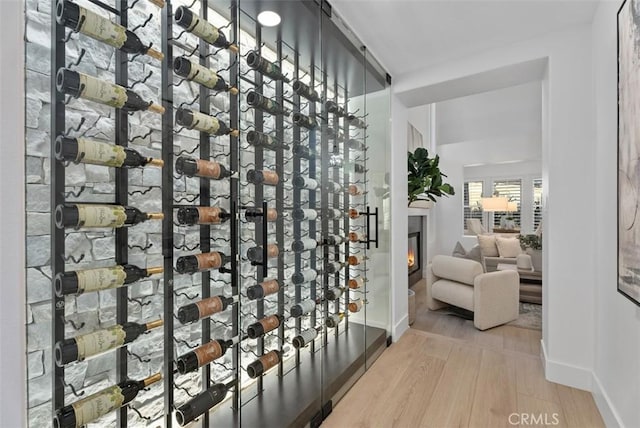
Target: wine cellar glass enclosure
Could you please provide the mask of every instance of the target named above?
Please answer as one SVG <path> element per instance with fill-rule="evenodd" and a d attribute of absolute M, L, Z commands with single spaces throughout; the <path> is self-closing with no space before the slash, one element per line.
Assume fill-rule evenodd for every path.
<path fill-rule="evenodd" d="M 52 0 L 48 11 L 38 2 L 27 2 L 26 21 L 49 20 L 51 69 L 39 72 L 49 80 L 49 98 L 40 100 L 51 128 L 41 131 L 50 147 L 43 156 L 50 201 L 49 267 L 28 261 L 27 273 L 50 271 L 50 343 L 40 345 L 51 395 L 47 405 L 55 427 L 104 426 L 318 426 L 350 386 L 378 358 L 390 335 L 390 188 L 389 183 L 390 77 L 324 1 L 178 0 Z M 282 22 L 269 28 L 257 16 L 265 10 L 277 12 Z M 29 381 L 29 398 L 43 396 L 42 382 Z M 30 426 L 45 423 L 30 409 Z M 27 70 L 42 59 L 26 54 Z M 35 87 L 27 75 L 27 98 Z M 35 48 L 27 30 L 27 52 Z M 27 326 L 28 341 L 33 342 L 33 327 Z M 27 163 L 34 156 L 27 143 Z"/>

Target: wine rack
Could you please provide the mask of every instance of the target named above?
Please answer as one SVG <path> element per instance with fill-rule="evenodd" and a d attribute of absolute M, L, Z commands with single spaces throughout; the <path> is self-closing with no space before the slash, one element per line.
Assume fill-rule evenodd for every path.
<path fill-rule="evenodd" d="M 359 87 L 327 65 L 322 56 L 286 38 L 286 32 L 266 30 L 255 18 L 256 13 L 236 0 L 144 0 L 130 1 L 72 0 L 123 27 L 155 35 L 153 55 L 161 58 L 159 77 L 152 72 L 138 79 L 141 56 L 115 49 L 113 73 L 99 75 L 100 79 L 130 90 L 152 78 L 158 80 L 157 105 L 146 107 L 161 114 L 158 130 L 149 126 L 147 134 L 133 135 L 153 112 L 132 113 L 124 106 L 113 110 L 113 145 L 125 148 L 135 139 L 160 138 L 157 146 L 163 165 L 157 186 L 161 189 L 161 247 L 163 273 L 157 291 L 159 312 L 151 314 L 126 283 L 115 290 L 115 313 L 104 323 L 122 325 L 139 319 L 161 318 L 163 322 L 162 343 L 154 344 L 162 357 L 133 354 L 126 342 L 112 353 L 115 385 L 132 377 L 132 360 L 148 376 L 161 370 L 162 378 L 151 394 L 115 409 L 117 426 L 179 426 L 197 419 L 199 426 L 239 426 L 262 416 L 257 409 L 266 397 L 274 397 L 286 383 L 307 376 L 291 393 L 302 407 L 288 406 L 285 424 L 304 424 L 323 416 L 323 409 L 329 408 L 343 369 L 357 366 L 373 348 L 386 340 L 386 329 L 367 325 L 367 304 L 378 297 L 368 289 L 370 250 L 380 244 L 378 208 L 369 206 L 367 89 L 364 83 Z M 83 57 L 70 65 L 66 46 L 84 22 L 69 30 L 56 20 L 60 2 L 52 1 L 51 118 L 51 207 L 69 203 L 64 161 L 56 160 L 55 138 L 83 131 L 84 118 L 79 125 L 68 123 L 65 113 L 69 101 L 55 80 L 58 69 L 78 67 Z M 118 167 L 113 170 L 114 205 L 126 206 L 133 201 L 148 205 L 154 184 L 143 190 L 131 184 L 136 170 Z M 77 256 L 65 254 L 65 228 L 58 228 L 52 208 L 51 264 L 53 277 L 73 269 Z M 53 368 L 52 406 L 54 414 L 82 397 L 85 391 L 68 386 L 64 366 Z M 129 265 L 131 248 L 137 248 L 134 260 L 143 261 L 149 246 L 131 245 L 132 234 L 126 226 L 113 231 L 113 260 L 116 265 Z M 52 301 L 52 343 L 69 339 L 68 297 L 55 295 Z M 178 317 L 179 309 L 221 295 L 226 304 L 190 323 Z M 156 8 L 138 26 L 131 26 L 130 13 L 142 1 Z M 248 296 L 248 287 L 275 280 L 278 290 L 255 299 Z M 303 1 L 298 6 L 326 21 L 331 7 Z M 191 372 L 178 365 L 180 358 L 192 352 L 197 354 L 199 368 Z M 177 212 L 195 207 L 197 220 L 185 222 Z M 344 362 L 328 353 L 351 346 L 361 352 L 344 352 Z M 210 362 L 200 349 L 206 344 L 217 353 Z M 192 256 L 198 256 L 195 267 L 185 268 L 187 261 Z M 351 52 L 364 72 L 366 60 Z M 180 68 L 174 59 L 189 63 L 188 69 Z M 202 221 L 203 208 L 212 216 Z M 207 72 L 207 82 L 197 76 Z M 70 200 L 82 202 L 81 194 Z M 259 328 L 247 328 L 263 321 Z"/>

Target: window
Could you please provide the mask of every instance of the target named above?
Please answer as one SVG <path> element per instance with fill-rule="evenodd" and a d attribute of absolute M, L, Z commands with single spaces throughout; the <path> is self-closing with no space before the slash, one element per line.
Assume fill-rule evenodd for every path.
<path fill-rule="evenodd" d="M 533 180 L 533 223 L 534 221 L 533 230 L 537 230 L 542 221 L 542 179 L 538 178 Z"/>
<path fill-rule="evenodd" d="M 463 230 L 467 230 L 466 224 L 466 220 L 473 218 L 482 220 L 482 210 L 480 201 L 481 201 L 483 189 L 483 181 L 470 181 L 464 183 L 464 199 L 463 203 L 464 209 Z"/>
<path fill-rule="evenodd" d="M 509 180 L 496 180 L 493 184 L 493 195 L 507 198 L 509 202 L 514 204 L 514 211 L 504 212 L 495 212 L 494 217 L 493 226 L 500 228 L 514 228 L 519 229 L 521 224 L 521 179 L 511 179 Z"/>

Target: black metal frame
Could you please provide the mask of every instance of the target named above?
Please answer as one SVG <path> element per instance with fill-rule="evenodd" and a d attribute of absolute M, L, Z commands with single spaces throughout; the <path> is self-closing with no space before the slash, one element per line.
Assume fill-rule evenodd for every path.
<path fill-rule="evenodd" d="M 321 175 L 319 201 L 315 191 L 293 189 L 293 208 L 307 207 L 319 211 L 321 219 L 308 222 L 308 237 L 321 243 L 323 247 L 309 251 L 308 268 L 319 271 L 320 276 L 309 284 L 308 298 L 320 303 L 310 315 L 312 329 L 320 319 L 322 340 L 328 342 L 328 331 L 323 317 L 329 314 L 329 302 L 322 298 L 331 285 L 347 289 L 343 298 L 335 302 L 335 311 L 348 313 L 349 295 L 348 289 L 349 267 L 334 274 L 328 274 L 318 263 L 317 256 L 322 253 L 324 261 L 334 260 L 344 262 L 341 258 L 349 255 L 354 246 L 350 241 L 332 248 L 326 245 L 329 235 L 344 236 L 349 232 L 349 218 L 328 220 L 328 209 L 336 208 L 344 212 L 351 206 L 348 192 L 330 194 L 326 191 L 329 179 L 348 187 L 349 173 L 336 167 L 329 176 L 329 156 L 341 153 L 340 143 L 319 130 L 332 122 L 336 133 L 340 133 L 340 120 L 322 109 L 318 112 L 316 102 L 309 101 L 308 115 L 319 123 L 318 129 L 305 130 L 294 124 L 292 128 L 293 141 L 303 144 L 303 133 L 307 134 L 309 151 L 313 156 L 308 161 L 308 177 L 315 180 Z M 162 102 L 165 112 L 162 117 L 162 213 L 163 256 L 164 324 L 164 426 L 171 428 L 175 409 L 174 318 L 175 303 L 174 280 L 174 210 L 177 206 L 174 197 L 174 93 L 173 56 L 174 46 L 184 49 L 184 45 L 174 38 L 172 0 L 166 0 L 161 19 L 162 51 L 164 55 L 161 80 Z M 255 236 L 256 246 L 262 246 L 263 262 L 256 275 L 258 283 L 268 277 L 270 267 L 267 252 L 269 224 L 266 217 L 269 205 L 277 210 L 278 218 L 275 224 L 275 236 L 280 252 L 277 262 L 277 279 L 281 287 L 277 295 L 277 313 L 285 317 L 285 260 L 286 212 L 292 207 L 285 206 L 285 162 L 289 161 L 281 144 L 275 151 L 276 172 L 281 179 L 275 190 L 275 203 L 267 199 L 262 185 L 256 185 L 254 206 L 263 208 L 262 222 L 256 223 Z M 51 107 L 51 207 L 65 202 L 65 164 L 55 159 L 53 151 L 55 138 L 65 132 L 65 96 L 56 90 L 55 76 L 58 69 L 65 66 L 65 28 L 55 21 L 56 2 L 52 0 Z M 229 179 L 231 268 L 220 270 L 230 274 L 231 291 L 234 299 L 232 306 L 232 336 L 242 342 L 241 316 L 240 253 L 240 202 L 240 138 L 230 135 L 229 166 L 234 173 Z M 65 270 L 65 230 L 57 228 L 52 215 L 51 263 L 53 276 Z M 228 85 L 239 88 L 241 79 L 253 84 L 257 93 L 262 94 L 265 78 L 257 71 L 252 82 L 240 74 L 240 54 L 231 53 Z M 52 338 L 54 343 L 65 338 L 65 298 L 52 298 L 53 319 Z M 231 375 L 235 384 L 231 407 L 239 416 L 240 398 L 241 343 L 235 343 L 232 349 L 233 366 Z M 52 403 L 54 412 L 65 404 L 64 368 L 55 366 L 53 372 Z M 129 140 L 128 113 L 116 108 L 115 144 L 126 147 Z M 300 54 L 283 40 L 279 32 L 275 45 L 278 65 L 283 66 L 285 48 L 293 50 L 294 80 L 300 77 Z M 126 264 L 128 260 L 128 232 L 126 228 L 116 229 L 115 259 L 117 264 Z M 129 87 L 128 71 L 129 55 L 116 49 L 115 83 Z M 122 26 L 128 26 L 128 0 L 116 0 L 115 9 L 97 0 L 87 0 L 115 15 Z M 128 172 L 120 167 L 116 172 L 116 204 L 128 205 Z M 378 244 L 378 209 L 373 213 L 368 206 L 365 213 L 367 234 L 366 249 L 373 243 Z M 316 73 L 321 73 L 321 100 L 326 101 L 328 89 L 328 71 L 316 65 L 312 56 L 309 66 L 310 86 L 315 89 Z M 290 101 L 283 81 L 277 79 L 275 83 L 276 103 L 292 103 L 294 112 L 302 112 L 301 97 L 295 94 Z M 116 322 L 128 322 L 129 287 L 117 289 Z M 240 35 L 240 8 L 238 0 L 230 0 L 230 40 L 237 41 Z M 117 382 L 127 379 L 128 352 L 125 346 L 116 350 Z M 209 178 L 200 178 L 199 206 L 210 206 L 215 200 Z M 240 129 L 240 96 L 230 96 L 229 126 L 233 129 Z M 207 115 L 211 109 L 211 90 L 199 86 L 199 110 Z M 201 159 L 211 160 L 211 137 L 202 131 L 200 135 L 199 154 Z M 211 226 L 201 225 L 199 249 L 203 253 L 211 251 Z M 212 47 L 200 40 L 197 49 L 200 64 L 208 68 Z M 200 299 L 210 298 L 212 281 L 210 271 L 201 272 L 202 282 Z M 284 143 L 287 128 L 282 114 L 275 117 L 275 138 Z M 342 128 L 346 138 L 342 143 L 343 163 L 348 166 L 350 158 L 348 146 L 349 124 L 343 119 Z M 255 147 L 254 168 L 259 171 L 265 167 L 263 147 Z M 201 368 L 202 390 L 212 385 L 210 364 Z M 211 341 L 211 320 L 205 318 L 202 322 L 202 344 Z M 263 132 L 264 113 L 256 108 L 254 112 L 255 131 Z M 118 410 L 118 427 L 127 427 L 128 406 Z M 277 331 L 279 351 L 283 351 L 285 343 L 285 326 L 283 322 Z M 306 259 L 300 254 L 294 254 L 294 265 L 297 272 L 305 269 Z M 210 0 L 195 0 L 200 2 L 200 18 L 207 20 Z M 294 175 L 303 173 L 300 155 L 291 157 Z M 300 239 L 303 235 L 301 221 L 293 221 L 293 238 Z M 261 25 L 255 22 L 256 48 L 259 52 L 262 45 Z M 295 287 L 295 304 L 305 300 L 306 294 L 302 287 Z M 340 87 L 336 79 L 333 87 L 336 102 L 341 89 L 348 101 L 348 88 Z M 264 317 L 264 302 L 259 299 L 255 316 L 258 320 Z M 376 218 L 376 237 L 372 240 L 369 233 L 371 216 Z M 204 428 L 213 425 L 208 412 L 202 416 L 201 423 Z M 264 340 L 259 338 L 257 351 L 261 356 L 265 351 Z M 263 379 L 261 375 L 256 382 L 257 394 L 263 391 Z M 295 333 L 302 332 L 302 323 L 299 318 L 295 322 Z M 278 373 L 281 378 L 286 374 L 281 360 Z M 297 349 L 295 368 L 301 362 L 301 353 Z M 317 351 L 314 342 L 309 348 L 312 355 Z M 344 318 L 344 330 L 348 329 L 348 318 Z"/>
<path fill-rule="evenodd" d="M 165 57 L 162 63 L 162 74 L 161 79 L 162 89 L 162 102 L 165 112 L 162 118 L 162 157 L 164 164 L 162 175 L 163 194 L 162 205 L 164 217 L 162 226 L 163 234 L 164 279 L 163 278 L 164 302 L 164 421 L 166 428 L 171 428 L 173 421 L 174 395 L 174 372 L 175 368 L 174 359 L 174 281 L 173 262 L 174 240 L 173 208 L 174 168 L 173 137 L 174 133 L 173 124 L 173 71 L 171 65 L 173 58 L 173 46 L 170 42 L 173 35 L 173 13 L 171 0 L 167 0 L 162 12 L 161 24 L 162 28 L 162 51 Z"/>

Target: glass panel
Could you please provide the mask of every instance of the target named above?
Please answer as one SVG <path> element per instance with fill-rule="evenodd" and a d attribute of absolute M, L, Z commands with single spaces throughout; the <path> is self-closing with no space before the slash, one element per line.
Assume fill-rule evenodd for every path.
<path fill-rule="evenodd" d="M 391 142 L 390 138 L 391 126 L 390 87 L 385 79 L 385 75 L 371 65 L 376 60 L 370 57 L 366 61 L 366 112 L 367 130 L 366 134 L 367 158 L 367 203 L 373 213 L 377 210 L 378 217 L 370 217 L 370 239 L 377 239 L 377 243 L 372 243 L 368 254 L 370 259 L 367 272 L 366 297 L 368 303 L 366 307 L 367 339 L 367 368 L 375 361 L 381 348 L 370 345 L 384 340 L 391 330 L 390 289 L 389 285 L 391 281 L 390 272 L 391 209 L 390 204 L 390 185 L 389 181 Z"/>

